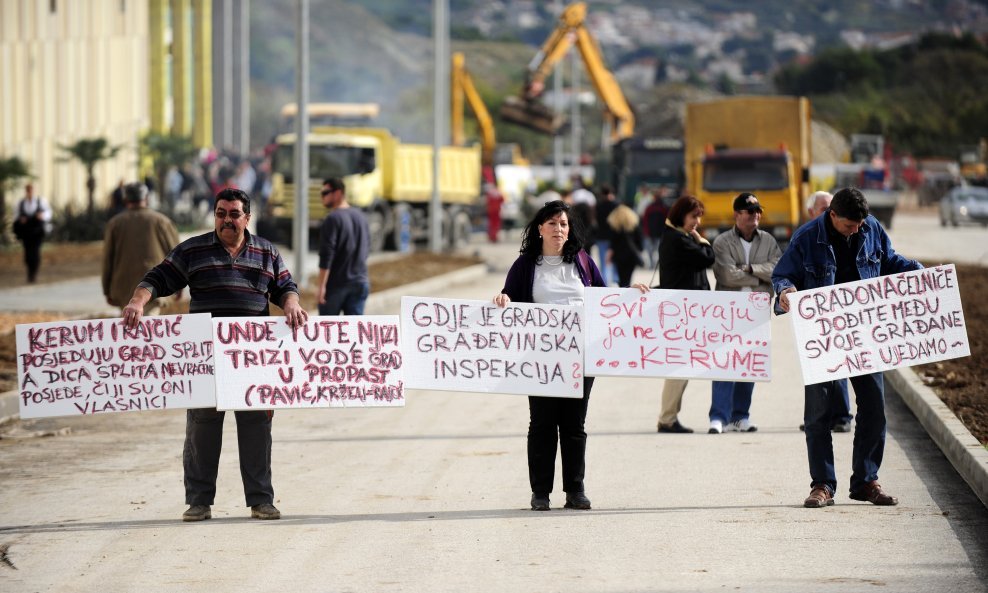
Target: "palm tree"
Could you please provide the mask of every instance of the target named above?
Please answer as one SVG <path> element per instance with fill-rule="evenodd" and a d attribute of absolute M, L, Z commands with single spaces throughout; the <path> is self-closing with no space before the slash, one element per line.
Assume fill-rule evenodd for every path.
<path fill-rule="evenodd" d="M 59 160 L 65 162 L 75 158 L 86 168 L 87 178 L 86 186 L 88 191 L 88 212 L 91 217 L 95 208 L 94 197 L 96 182 L 94 172 L 95 166 L 101 161 L 113 158 L 124 146 L 111 146 L 106 138 L 99 137 L 97 138 L 82 138 L 72 144 L 59 146 L 68 156 Z"/>
<path fill-rule="evenodd" d="M 158 185 L 161 190 L 162 202 L 170 216 L 173 210 L 172 196 L 167 195 L 165 181 L 167 173 L 171 167 L 181 168 L 195 158 L 198 154 L 198 149 L 193 143 L 191 137 L 153 132 L 149 132 L 140 139 L 139 149 L 142 161 L 146 158 L 150 158 L 153 162 Z"/>
<path fill-rule="evenodd" d="M 7 227 L 6 222 L 7 215 L 6 208 L 6 192 L 12 189 L 21 179 L 31 177 L 28 165 L 25 161 L 16 156 L 7 158 L 0 157 L 0 225 L 0 244 L 7 245 L 10 239 L 6 232 Z"/>

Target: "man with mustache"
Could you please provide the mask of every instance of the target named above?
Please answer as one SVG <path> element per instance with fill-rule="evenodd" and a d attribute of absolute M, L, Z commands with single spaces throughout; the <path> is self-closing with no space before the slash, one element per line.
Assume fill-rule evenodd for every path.
<path fill-rule="evenodd" d="M 147 272 L 123 311 L 123 323 L 130 328 L 137 327 L 148 300 L 172 294 L 188 286 L 190 293 L 190 313 L 208 313 L 217 317 L 269 316 L 269 300 L 284 309 L 287 323 L 294 327 L 304 324 L 309 316 L 299 303 L 299 291 L 279 252 L 269 241 L 251 234 L 246 229 L 250 216 L 250 198 L 241 189 L 227 188 L 217 193 L 215 203 L 215 230 L 186 240 L 170 252 L 165 260 Z M 210 408 L 188 409 L 183 461 L 187 509 L 183 515 L 183 521 L 199 521 L 211 518 L 210 507 L 214 502 L 225 412 Z M 240 465 L 247 506 L 251 506 L 251 517 L 258 519 L 280 519 L 280 512 L 273 504 L 274 496 L 271 481 L 271 430 L 273 410 L 261 411 L 236 411 Z"/>

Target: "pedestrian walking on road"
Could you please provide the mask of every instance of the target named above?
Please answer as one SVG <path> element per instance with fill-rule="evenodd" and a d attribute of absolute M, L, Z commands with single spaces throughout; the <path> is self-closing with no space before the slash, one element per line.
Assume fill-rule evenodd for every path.
<path fill-rule="evenodd" d="M 267 240 L 249 233 L 246 228 L 250 219 L 250 198 L 241 189 L 227 188 L 215 195 L 215 231 L 191 238 L 179 244 L 165 259 L 146 274 L 123 311 L 123 323 L 130 328 L 137 327 L 147 303 L 155 298 L 172 294 L 188 286 L 190 291 L 190 313 L 209 313 L 216 317 L 269 316 L 269 300 L 284 309 L 286 323 L 297 328 L 306 322 L 309 314 L 300 306 L 298 289 L 277 248 Z M 190 505 L 183 515 L 183 521 L 199 521 L 211 518 L 210 506 L 214 503 L 225 413 L 214 408 L 188 409 L 183 460 L 186 503 Z M 274 493 L 271 481 L 271 431 L 273 410 L 261 411 L 236 411 L 240 466 L 247 507 L 251 507 L 251 517 L 258 519 L 280 519 L 280 511 L 273 505 Z"/>
<path fill-rule="evenodd" d="M 323 205 L 330 210 L 323 222 L 320 230 L 318 291 L 317 298 L 319 315 L 362 315 L 370 289 L 369 275 L 367 262 L 370 251 L 370 230 L 366 215 L 358 208 L 352 208 L 347 201 L 345 183 L 339 178 L 329 178 L 324 181 L 321 193 Z"/>
<path fill-rule="evenodd" d="M 41 263 L 41 247 L 45 237 L 50 231 L 52 211 L 47 201 L 41 195 L 35 195 L 33 185 L 29 183 L 25 185 L 25 196 L 18 202 L 17 213 L 13 225 L 13 231 L 16 237 L 22 243 L 28 283 L 35 283 Z"/>
<path fill-rule="evenodd" d="M 679 198 L 670 209 L 666 222 L 667 228 L 659 249 L 659 262 L 660 276 L 658 288 L 669 290 L 711 290 L 706 270 L 713 265 L 715 260 L 712 246 L 698 231 L 704 211 L 704 205 L 695 197 L 686 195 Z M 659 433 L 693 433 L 692 429 L 680 424 L 678 417 L 684 392 L 688 383 L 685 379 L 666 378 L 664 382 L 658 428 Z"/>
<path fill-rule="evenodd" d="M 733 205 L 735 224 L 733 230 L 717 236 L 712 245 L 715 257 L 714 272 L 717 291 L 759 292 L 772 294 L 771 278 L 773 270 L 782 255 L 775 237 L 758 228 L 763 211 L 757 197 L 750 193 L 742 193 L 735 198 Z M 752 432 L 758 429 L 749 419 L 754 382 L 713 381 L 711 407 L 709 413 L 710 427 L 707 433 L 718 434 L 725 431 Z M 766 297 L 766 304 L 771 297 Z"/>
<path fill-rule="evenodd" d="M 174 224 L 169 218 L 147 207 L 147 187 L 142 183 L 132 183 L 124 186 L 122 203 L 125 209 L 108 222 L 104 233 L 102 275 L 103 293 L 108 304 L 122 309 L 129 301 L 135 287 L 149 270 L 164 259 L 180 241 Z M 160 315 L 161 299 L 154 299 L 147 303 L 143 315 Z M 175 299 L 181 298 L 181 291 L 177 291 Z"/>
<path fill-rule="evenodd" d="M 772 281 L 777 294 L 776 313 L 789 313 L 795 292 L 921 269 L 921 264 L 896 253 L 887 234 L 878 221 L 869 214 L 869 206 L 863 194 L 855 188 L 845 188 L 835 193 L 828 211 L 798 229 L 774 270 Z M 873 373 L 849 378 L 856 394 L 857 418 L 854 433 L 849 498 L 879 505 L 897 505 L 898 499 L 884 492 L 878 481 L 878 473 L 883 457 L 886 434 L 883 374 Z M 832 505 L 837 484 L 831 431 L 834 423 L 832 402 L 838 388 L 835 380 L 804 386 L 804 424 L 812 491 L 803 503 L 806 508 L 817 508 Z"/>
<path fill-rule="evenodd" d="M 523 230 L 520 254 L 509 270 L 503 289 L 493 300 L 498 307 L 505 307 L 511 302 L 582 305 L 586 286 L 605 286 L 597 267 L 583 249 L 582 229 L 577 221 L 569 219 L 570 206 L 560 200 L 546 203 Z M 584 394 L 582 399 L 539 396 L 529 396 L 530 421 L 527 440 L 529 476 L 532 491 L 531 506 L 533 510 L 546 511 L 550 509 L 550 497 L 553 487 L 557 438 L 562 458 L 563 489 L 566 493 L 565 507 L 584 510 L 591 509 L 591 503 L 585 493 L 584 481 L 586 440 L 585 423 L 590 392 L 594 381 L 593 377 L 584 377 Z"/>
<path fill-rule="evenodd" d="M 644 264 L 642 257 L 643 240 L 639 217 L 628 205 L 618 204 L 604 221 L 608 228 L 610 238 L 609 245 L 609 251 L 606 258 L 608 264 L 613 265 L 617 272 L 618 287 L 630 287 L 633 273 L 636 268 Z"/>

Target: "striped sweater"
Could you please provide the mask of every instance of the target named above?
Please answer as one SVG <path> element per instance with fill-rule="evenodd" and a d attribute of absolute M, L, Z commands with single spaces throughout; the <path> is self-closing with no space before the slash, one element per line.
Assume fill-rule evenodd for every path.
<path fill-rule="evenodd" d="M 210 313 L 216 317 L 245 316 L 265 316 L 269 314 L 268 300 L 281 306 L 287 293 L 298 293 L 298 289 L 277 248 L 267 240 L 250 234 L 245 230 L 246 245 L 235 258 L 229 254 L 214 231 L 190 238 L 174 248 L 162 262 L 147 272 L 139 286 L 150 291 L 152 299 L 170 295 L 188 286 L 190 293 L 190 313 Z"/>

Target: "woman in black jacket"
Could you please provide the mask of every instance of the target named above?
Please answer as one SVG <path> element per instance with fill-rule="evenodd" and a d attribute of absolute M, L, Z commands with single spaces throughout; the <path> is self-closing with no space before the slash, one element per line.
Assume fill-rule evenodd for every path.
<path fill-rule="evenodd" d="M 715 258 L 711 244 L 701 236 L 698 230 L 705 207 L 696 197 L 686 195 L 679 198 L 670 209 L 666 222 L 667 228 L 659 248 L 660 289 L 691 290 L 711 290 L 706 271 L 714 264 Z M 690 433 L 694 431 L 680 424 L 678 417 L 687 380 L 667 378 L 664 383 L 658 429 L 659 433 Z"/>

